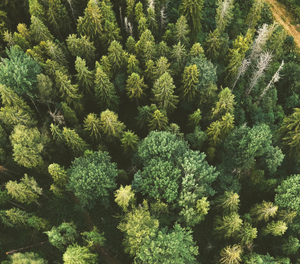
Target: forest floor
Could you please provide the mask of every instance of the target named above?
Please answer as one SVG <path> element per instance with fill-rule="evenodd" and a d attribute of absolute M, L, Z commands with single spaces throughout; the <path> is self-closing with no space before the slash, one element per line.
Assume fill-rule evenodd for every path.
<path fill-rule="evenodd" d="M 271 5 L 271 9 L 276 20 L 285 28 L 289 35 L 291 35 L 299 48 L 300 48 L 300 33 L 298 30 L 300 29 L 300 25 L 293 25 L 292 22 L 293 22 L 292 15 L 288 12 L 286 7 L 283 4 L 279 3 L 275 0 L 264 0 Z"/>

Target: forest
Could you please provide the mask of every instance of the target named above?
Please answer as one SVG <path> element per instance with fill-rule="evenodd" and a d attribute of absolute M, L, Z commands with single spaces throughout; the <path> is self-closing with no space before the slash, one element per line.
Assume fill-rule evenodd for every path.
<path fill-rule="evenodd" d="M 300 264 L 300 50 L 300 46 L 274 18 L 270 5 L 263 0 L 0 0 L 0 182 L 0 264 L 240 264 Z M 296 24 L 300 21 L 300 3 L 296 0 L 279 0 L 292 15 Z"/>

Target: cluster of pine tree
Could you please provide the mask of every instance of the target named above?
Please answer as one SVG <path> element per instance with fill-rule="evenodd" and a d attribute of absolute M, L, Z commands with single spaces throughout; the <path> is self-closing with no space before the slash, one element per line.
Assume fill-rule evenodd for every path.
<path fill-rule="evenodd" d="M 269 6 L 262 0 L 3 0 L 0 4 L 0 182 L 0 261 L 4 264 L 59 264 L 130 263 L 141 264 L 207 264 L 211 263 L 234 264 L 292 264 L 300 263 L 300 104 L 300 54 L 292 37 L 273 19 Z"/>

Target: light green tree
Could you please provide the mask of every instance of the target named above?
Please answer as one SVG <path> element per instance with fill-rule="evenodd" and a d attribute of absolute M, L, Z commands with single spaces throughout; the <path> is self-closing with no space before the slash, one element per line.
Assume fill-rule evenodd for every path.
<path fill-rule="evenodd" d="M 124 149 L 125 153 L 131 150 L 132 151 L 134 151 L 136 149 L 139 139 L 139 137 L 133 132 L 129 130 L 123 133 L 121 141 L 122 145 L 122 146 Z"/>
<path fill-rule="evenodd" d="M 199 82 L 199 71 L 196 65 L 194 64 L 186 67 L 185 67 L 182 78 L 182 89 L 181 87 L 182 93 L 182 97 L 186 100 L 190 102 L 195 100 L 196 98 L 196 92 L 197 94 L 196 86 Z"/>
<path fill-rule="evenodd" d="M 83 91 L 86 94 L 92 94 L 92 92 L 91 88 L 93 84 L 94 75 L 93 72 L 89 71 L 87 65 L 86 67 L 86 62 L 85 60 L 80 58 L 81 57 L 77 57 L 75 63 L 75 68 L 77 72 L 76 77 L 78 83 L 79 89 Z"/>
<path fill-rule="evenodd" d="M 123 243 L 125 248 L 125 252 L 130 254 L 131 256 L 135 256 L 140 250 L 144 243 L 144 239 L 148 237 L 154 236 L 158 228 L 159 224 L 158 220 L 150 216 L 149 208 L 147 202 L 145 199 L 141 207 L 134 208 L 134 209 L 126 214 L 124 218 L 118 226 L 118 229 L 125 233 L 125 239 Z"/>
<path fill-rule="evenodd" d="M 175 31 L 176 37 L 178 42 L 180 42 L 184 44 L 188 44 L 189 40 L 188 35 L 190 31 L 188 27 L 187 21 L 185 17 L 186 16 L 181 16 L 177 21 L 175 25 L 176 30 Z"/>
<path fill-rule="evenodd" d="M 127 94 L 129 98 L 135 98 L 136 100 L 137 106 L 139 106 L 139 101 L 138 101 L 144 94 L 144 90 L 148 88 L 149 87 L 145 84 L 143 76 L 142 79 L 139 74 L 135 73 L 133 73 L 128 77 L 126 86 Z"/>
<path fill-rule="evenodd" d="M 190 50 L 188 55 L 190 56 L 188 57 L 197 57 L 201 54 L 204 54 L 204 51 L 200 43 L 196 42 L 197 43 L 194 43 Z"/>
<path fill-rule="evenodd" d="M 261 14 L 263 9 L 264 1 L 262 0 L 255 0 L 249 12 L 247 17 L 246 22 L 249 27 L 253 29 L 255 28 L 258 22 L 261 17 Z"/>
<path fill-rule="evenodd" d="M 236 193 L 225 191 L 225 193 L 217 198 L 215 201 L 217 205 L 217 208 L 221 208 L 223 209 L 225 214 L 234 213 L 232 212 L 237 212 L 239 208 L 240 198 L 239 200 L 239 195 Z"/>
<path fill-rule="evenodd" d="M 157 104 L 158 108 L 159 108 L 168 112 L 171 112 L 175 110 L 178 102 L 178 96 L 174 95 L 175 86 L 173 82 L 173 79 L 168 72 L 165 72 L 160 78 L 156 80 L 153 86 L 152 91 L 154 95 L 153 101 Z"/>
<path fill-rule="evenodd" d="M 53 41 L 54 39 L 53 35 L 51 34 L 49 30 L 39 18 L 33 15 L 31 17 L 30 31 L 32 34 L 34 40 L 38 43 L 39 43 L 42 41 L 46 41 L 48 40 Z"/>
<path fill-rule="evenodd" d="M 271 202 L 268 202 L 264 201 L 260 204 L 256 204 L 253 208 L 251 208 L 250 212 L 253 220 L 256 222 L 263 220 L 266 222 L 268 221 L 270 217 L 274 217 L 276 215 L 278 208 L 278 206 L 273 206 L 275 205 Z"/>
<path fill-rule="evenodd" d="M 251 224 L 247 222 L 244 222 L 238 234 L 237 233 L 237 237 L 240 241 L 241 245 L 250 245 L 257 236 L 257 228 L 253 228 Z"/>
<path fill-rule="evenodd" d="M 126 127 L 123 123 L 118 120 L 118 115 L 112 111 L 108 110 L 101 112 L 100 119 L 101 125 L 101 129 L 104 134 L 106 134 L 108 142 L 109 141 L 114 140 L 114 138 L 120 138 L 124 132 L 124 130 Z"/>
<path fill-rule="evenodd" d="M 156 130 L 160 131 L 165 129 L 167 127 L 168 123 L 168 118 L 158 109 L 154 111 L 149 120 L 149 122 L 148 126 L 150 131 Z"/>
<path fill-rule="evenodd" d="M 10 262 L 9 260 L 8 264 L 47 264 L 48 262 L 49 261 L 45 260 L 38 255 L 37 253 L 31 252 L 26 252 L 24 253 L 15 253 L 9 256 Z"/>
<path fill-rule="evenodd" d="M 266 234 L 272 234 L 274 236 L 282 236 L 285 232 L 287 230 L 287 226 L 285 222 L 281 221 L 271 221 L 271 222 L 267 224 L 267 226 L 263 229 L 263 233 Z"/>
<path fill-rule="evenodd" d="M 128 211 L 128 208 L 130 204 L 133 205 L 133 203 L 135 200 L 134 192 L 131 188 L 131 185 L 127 185 L 124 187 L 121 185 L 119 189 L 115 192 L 115 201 L 121 208 L 122 206 L 123 211 L 126 212 Z"/>
<path fill-rule="evenodd" d="M 234 245 L 232 246 L 228 246 L 223 249 L 222 250 L 220 254 L 221 256 L 220 263 L 225 264 L 239 264 L 241 260 L 242 262 L 241 255 L 243 251 L 241 246 L 239 245 Z"/>
<path fill-rule="evenodd" d="M 169 72 L 170 74 L 169 66 L 170 68 L 170 63 L 168 63 L 168 59 L 165 57 L 161 57 L 155 62 L 155 66 L 153 70 L 154 78 L 157 79 L 162 76 L 165 72 Z"/>
<path fill-rule="evenodd" d="M 43 143 L 43 139 L 40 133 L 37 128 L 28 128 L 22 124 L 15 126 L 11 136 L 11 142 L 13 149 L 13 155 L 14 159 L 18 164 L 23 166 L 27 168 L 33 168 L 38 167 L 43 165 L 43 160 L 41 154 L 44 147 Z"/>
<path fill-rule="evenodd" d="M 126 66 L 126 65 L 128 54 L 127 52 L 123 50 L 122 46 L 118 41 L 114 40 L 115 41 L 112 41 L 108 49 L 108 58 L 113 72 L 116 73 L 121 69 Z"/>
<path fill-rule="evenodd" d="M 6 183 L 6 188 L 8 192 L 8 194 L 12 196 L 12 198 L 13 198 L 19 202 L 25 203 L 29 204 L 33 202 L 36 202 L 39 197 L 39 195 L 30 188 L 31 187 L 23 183 L 18 183 L 15 181 L 10 181 Z"/>
<path fill-rule="evenodd" d="M 48 165 L 48 171 L 51 176 L 53 179 L 55 184 L 59 186 L 59 187 L 63 187 L 66 185 L 68 178 L 67 173 L 64 169 L 64 168 L 59 165 L 60 164 L 55 163 Z"/>
<path fill-rule="evenodd" d="M 188 116 L 188 126 L 190 127 L 194 127 L 194 128 L 198 126 L 202 117 L 201 111 L 202 110 L 198 109 L 197 110 L 193 112 L 193 113 Z"/>
<path fill-rule="evenodd" d="M 232 237 L 234 236 L 241 230 L 242 226 L 242 220 L 238 214 L 234 212 L 229 215 L 226 215 L 222 218 L 218 216 L 216 217 L 215 222 L 215 226 L 214 230 L 215 232 L 220 234 L 226 238 Z"/>
<path fill-rule="evenodd" d="M 89 132 L 91 137 L 95 140 L 97 141 L 98 140 L 101 138 L 101 122 L 99 118 L 98 118 L 96 114 L 92 113 L 91 113 L 87 115 L 87 116 L 84 120 L 84 129 Z"/>
<path fill-rule="evenodd" d="M 220 92 L 218 96 L 219 100 L 217 101 L 215 106 L 212 110 L 212 119 L 220 119 L 220 117 L 225 115 L 227 113 L 233 114 L 236 103 L 234 100 L 235 96 L 232 93 L 230 89 L 226 87 Z"/>
<path fill-rule="evenodd" d="M 63 258 L 64 264 L 96 264 L 97 262 L 97 254 L 95 254 L 91 253 L 87 247 L 82 247 L 77 244 L 69 245 L 66 251 L 63 255 Z"/>
<path fill-rule="evenodd" d="M 289 255 L 294 254 L 296 253 L 300 246 L 299 241 L 298 239 L 292 236 L 289 236 L 287 240 L 285 240 L 285 242 L 282 247 L 283 250 L 285 254 Z"/>
<path fill-rule="evenodd" d="M 131 75 L 133 73 L 137 73 L 137 74 L 141 73 L 141 69 L 139 67 L 139 62 L 136 57 L 135 55 L 131 54 L 130 54 L 128 58 L 127 65 L 127 71 L 128 75 Z"/>
<path fill-rule="evenodd" d="M 48 0 L 48 3 L 47 7 L 48 7 L 46 15 L 48 20 L 58 34 L 60 34 L 61 31 L 65 32 L 70 29 L 70 20 L 66 7 L 62 4 L 61 0 Z"/>

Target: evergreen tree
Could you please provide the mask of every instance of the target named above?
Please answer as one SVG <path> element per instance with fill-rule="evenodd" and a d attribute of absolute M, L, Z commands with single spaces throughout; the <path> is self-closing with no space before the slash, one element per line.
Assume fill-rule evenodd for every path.
<path fill-rule="evenodd" d="M 271 234 L 275 236 L 282 236 L 285 232 L 287 230 L 287 226 L 285 222 L 281 221 L 271 221 L 271 222 L 267 224 L 266 228 L 263 229 L 265 235 L 266 234 Z"/>
<path fill-rule="evenodd" d="M 203 15 L 203 11 L 204 1 L 202 0 L 198 0 L 194 1 L 190 0 L 183 0 L 179 10 L 182 15 L 186 17 L 187 23 L 189 24 L 193 38 L 195 39 L 198 33 L 201 29 L 201 22 Z"/>
<path fill-rule="evenodd" d="M 135 150 L 139 140 L 139 138 L 134 132 L 130 131 L 127 131 L 123 133 L 121 141 L 123 147 L 125 152 L 128 152 L 130 150 L 134 151 Z"/>
<path fill-rule="evenodd" d="M 66 104 L 67 103 L 62 102 L 61 104 L 63 112 L 64 120 L 66 120 L 68 124 L 69 123 L 73 125 L 77 125 L 78 124 L 78 120 L 76 114 L 77 113 Z"/>
<path fill-rule="evenodd" d="M 200 109 L 197 109 L 194 113 L 189 115 L 188 118 L 188 122 L 189 120 L 188 126 L 192 127 L 196 127 L 198 126 L 201 119 L 202 118 L 201 111 Z"/>
<path fill-rule="evenodd" d="M 154 95 L 154 99 L 153 100 L 158 106 L 158 108 L 162 109 L 168 112 L 172 112 L 175 109 L 178 102 L 178 96 L 174 95 L 174 92 L 175 86 L 173 83 L 173 79 L 170 75 L 169 73 L 165 72 L 162 76 L 157 79 L 153 86 L 153 87 L 152 91 Z"/>
<path fill-rule="evenodd" d="M 114 40 L 115 41 L 112 41 L 108 49 L 108 58 L 113 72 L 115 73 L 122 69 L 125 65 L 127 60 L 128 54 L 122 48 L 121 44 L 118 42 Z"/>
<path fill-rule="evenodd" d="M 207 57 L 213 60 L 215 60 L 219 55 L 219 51 L 221 47 L 221 35 L 218 28 L 213 31 L 213 33 L 211 30 L 206 40 L 205 45 L 206 49 L 206 53 Z"/>
<path fill-rule="evenodd" d="M 240 245 L 234 245 L 232 246 L 228 246 L 222 250 L 220 254 L 222 258 L 220 259 L 220 263 L 225 264 L 239 264 L 241 260 L 241 255 L 243 251 Z"/>
<path fill-rule="evenodd" d="M 53 41 L 54 39 L 49 30 L 39 18 L 33 15 L 31 17 L 30 33 L 31 32 L 33 36 L 33 39 L 38 43 L 40 43 L 42 41 L 48 41 L 46 40 Z"/>
<path fill-rule="evenodd" d="M 45 15 L 45 10 L 42 5 L 37 1 L 39 0 L 30 0 L 28 1 L 29 5 L 29 10 L 30 16 L 32 16 L 36 17 L 40 19 L 44 19 Z"/>
<path fill-rule="evenodd" d="M 91 42 L 87 36 L 82 36 L 79 38 L 74 34 L 70 34 L 66 40 L 67 45 L 69 52 L 70 50 L 71 55 L 82 58 L 88 62 L 91 63 L 94 61 L 96 48 L 95 50 L 95 48 L 93 42 Z"/>
<path fill-rule="evenodd" d="M 170 63 L 168 63 L 168 59 L 165 57 L 161 57 L 155 62 L 155 66 L 153 70 L 154 78 L 157 79 L 162 76 L 165 72 L 169 72 L 170 74 L 169 66 L 170 68 Z"/>
<path fill-rule="evenodd" d="M 199 56 L 200 54 L 204 54 L 204 52 L 203 48 L 202 48 L 200 43 L 194 43 L 189 52 L 189 57 L 194 57 L 194 58 Z"/>
<path fill-rule="evenodd" d="M 70 29 L 70 22 L 68 13 L 65 7 L 61 2 L 61 0 L 48 0 L 47 19 L 57 32 L 60 34 L 61 29 L 64 33 L 65 32 L 69 29 Z"/>
<path fill-rule="evenodd" d="M 242 227 L 242 221 L 237 213 L 232 213 L 229 215 L 225 215 L 221 220 L 221 218 L 217 216 L 215 220 L 215 229 L 214 227 L 215 232 L 220 234 L 226 238 L 232 237 L 236 235 L 237 231 L 238 233 Z"/>
<path fill-rule="evenodd" d="M 188 33 L 189 35 L 190 30 L 188 28 L 187 21 L 185 17 L 186 16 L 181 16 L 177 21 L 175 25 L 176 29 L 175 34 L 176 32 L 176 37 L 178 42 L 180 42 L 184 44 L 188 44 L 189 42 Z"/>
<path fill-rule="evenodd" d="M 240 202 L 239 195 L 236 193 L 224 191 L 226 192 L 221 196 L 217 199 L 216 198 L 217 208 L 221 208 L 223 209 L 225 214 L 236 212 L 239 208 L 239 204 Z"/>
<path fill-rule="evenodd" d="M 235 96 L 232 93 L 230 89 L 226 87 L 226 88 L 221 91 L 218 96 L 219 98 L 219 99 L 215 106 L 212 110 L 212 118 L 214 119 L 218 119 L 222 116 L 223 116 L 227 113 L 231 114 L 232 115 L 234 111 L 234 107 L 236 104 L 236 102 L 234 100 Z"/>
<path fill-rule="evenodd" d="M 234 0 L 219 0 L 217 4 L 218 5 L 217 10 L 216 20 L 217 28 L 220 34 L 222 34 L 224 31 L 226 27 L 230 22 L 233 17 L 233 13 L 232 11 L 234 7 Z"/>
<path fill-rule="evenodd" d="M 270 217 L 274 217 L 276 215 L 278 208 L 278 206 L 274 206 L 272 202 L 268 202 L 264 201 L 260 204 L 256 204 L 255 207 L 251 208 L 250 212 L 251 212 L 252 217 L 255 222 L 263 220 L 268 221 Z"/>
<path fill-rule="evenodd" d="M 55 184 L 60 187 L 64 187 L 66 185 L 68 178 L 67 173 L 64 169 L 64 168 L 59 165 L 60 164 L 55 163 L 48 165 L 48 171 L 51 176 L 53 179 Z"/>
<path fill-rule="evenodd" d="M 63 255 L 63 259 L 65 264 L 74 264 L 78 263 L 83 264 L 96 264 L 97 262 L 97 254 L 95 254 L 91 253 L 87 247 L 82 247 L 76 244 L 73 244 L 68 247 L 66 251 Z"/>
<path fill-rule="evenodd" d="M 134 191 L 131 189 L 131 185 L 128 185 L 124 187 L 121 185 L 119 189 L 116 191 L 115 196 L 115 201 L 121 208 L 122 206 L 123 211 L 126 212 L 128 211 L 128 206 L 133 203 L 135 199 L 134 195 Z"/>
<path fill-rule="evenodd" d="M 10 260 L 9 264 L 47 264 L 48 262 L 49 261 L 45 260 L 37 255 L 39 254 L 32 252 L 19 253 L 21 252 L 17 253 L 15 253 L 11 255 L 9 255 Z M 2 263 L 6 263 L 5 261 Z"/>
<path fill-rule="evenodd" d="M 99 105 L 103 108 L 106 109 L 106 108 L 111 109 L 113 110 L 117 108 L 119 100 L 119 98 L 116 93 L 114 85 L 110 82 L 108 77 L 106 73 L 103 71 L 101 67 L 97 67 L 96 70 L 94 83 L 95 85 L 94 90 L 95 88 L 95 95 Z"/>
<path fill-rule="evenodd" d="M 246 22 L 249 27 L 253 29 L 255 28 L 258 22 L 261 17 L 262 9 L 263 9 L 264 1 L 260 0 L 255 0 L 249 12 L 247 17 Z"/>
<path fill-rule="evenodd" d="M 240 230 L 239 234 L 237 236 L 240 240 L 241 245 L 250 245 L 257 236 L 257 228 L 252 228 L 252 225 L 250 223 L 246 222 L 244 222 L 242 228 Z"/>
<path fill-rule="evenodd" d="M 92 72 L 88 70 L 88 67 L 86 67 L 86 62 L 85 60 L 80 58 L 81 57 L 77 57 L 75 63 L 75 68 L 77 72 L 76 77 L 79 87 L 79 88 L 85 92 L 85 94 L 91 94 L 92 92 L 91 88 L 93 84 L 93 77 L 94 77 Z"/>
<path fill-rule="evenodd" d="M 19 202 L 26 203 L 31 204 L 29 203 L 36 202 L 39 196 L 39 195 L 30 188 L 31 187 L 23 183 L 18 183 L 15 181 L 10 181 L 6 183 L 6 187 L 8 194 L 12 196 L 12 198 L 13 198 Z"/>
<path fill-rule="evenodd" d="M 292 236 L 289 236 L 287 240 L 285 240 L 285 242 L 282 247 L 283 250 L 286 255 L 288 255 L 295 254 L 299 248 L 300 247 L 299 240 L 296 238 Z"/>
<path fill-rule="evenodd" d="M 139 74 L 141 73 L 141 69 L 139 67 L 139 61 L 137 59 L 135 55 L 130 54 L 127 62 L 127 71 L 128 75 L 132 75 L 130 74 L 135 73 Z"/>
<path fill-rule="evenodd" d="M 97 141 L 98 140 L 101 138 L 101 122 L 99 118 L 98 118 L 96 114 L 92 113 L 88 114 L 84 121 L 84 129 L 89 132 L 91 137 Z"/>
<path fill-rule="evenodd" d="M 127 89 L 127 94 L 129 98 L 134 98 L 136 99 L 137 107 L 139 104 L 138 99 L 140 99 L 144 94 L 144 90 L 148 88 L 148 87 L 144 82 L 144 78 L 139 76 L 140 75 L 136 73 L 132 73 L 127 80 L 126 91 Z"/>
<path fill-rule="evenodd" d="M 150 131 L 156 130 L 160 131 L 165 129 L 168 123 L 168 118 L 158 109 L 154 111 L 150 118 L 148 126 Z"/>
<path fill-rule="evenodd" d="M 196 95 L 197 89 L 196 91 L 196 86 L 199 82 L 199 71 L 196 65 L 197 64 L 195 64 L 187 67 L 185 67 L 182 78 L 182 95 L 184 99 L 190 102 L 196 99 Z"/>
<path fill-rule="evenodd" d="M 114 140 L 114 138 L 120 138 L 124 132 L 123 132 L 126 127 L 122 122 L 118 121 L 118 115 L 113 112 L 109 110 L 108 110 L 101 112 L 100 119 L 101 125 L 101 129 L 106 136 L 108 141 Z"/>

